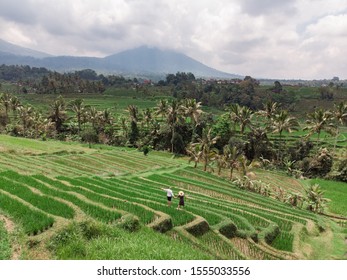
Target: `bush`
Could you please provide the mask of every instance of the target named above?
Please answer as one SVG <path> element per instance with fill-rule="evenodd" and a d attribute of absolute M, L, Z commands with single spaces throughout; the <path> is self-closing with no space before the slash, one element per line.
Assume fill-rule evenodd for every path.
<path fill-rule="evenodd" d="M 347 160 L 342 160 L 338 165 L 337 171 L 335 171 L 332 179 L 344 182 L 347 182 Z"/>
<path fill-rule="evenodd" d="M 318 153 L 318 154 L 311 158 L 304 158 L 302 162 L 295 164 L 295 168 L 299 169 L 304 172 L 304 176 L 313 177 L 324 177 L 331 171 L 333 164 L 333 157 L 332 157 L 327 149 L 323 148 Z"/>
<path fill-rule="evenodd" d="M 91 146 L 91 144 L 94 143 L 98 143 L 98 135 L 94 129 L 93 128 L 89 128 L 81 132 L 81 138 L 83 142 L 87 142 L 89 145 L 90 148 Z"/>
<path fill-rule="evenodd" d="M 138 217 L 135 216 L 131 214 L 127 214 L 121 217 L 121 218 L 116 224 L 117 227 L 121 228 L 130 232 L 134 232 L 140 229 L 140 225 Z"/>
<path fill-rule="evenodd" d="M 219 228 L 219 231 L 220 233 L 228 238 L 232 238 L 236 236 L 237 228 L 235 224 L 232 222 L 230 222 L 223 225 Z"/>
<path fill-rule="evenodd" d="M 201 218 L 202 219 L 197 219 L 195 220 L 187 226 L 185 228 L 189 233 L 195 236 L 200 236 L 207 232 L 209 229 L 210 228 L 208 222 L 205 220 Z"/>

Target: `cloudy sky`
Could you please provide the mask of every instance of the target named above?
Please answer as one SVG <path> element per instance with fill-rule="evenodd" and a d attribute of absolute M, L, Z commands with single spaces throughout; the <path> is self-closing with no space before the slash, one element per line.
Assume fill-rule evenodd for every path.
<path fill-rule="evenodd" d="M 291 78 L 314 79 L 330 78 L 337 76 L 343 79 L 347 79 L 347 0 L 164 0 L 25 0 L 0 0 L 0 38 L 9 42 L 55 55 L 84 55 L 101 57 L 144 45 L 179 51 L 207 65 L 226 72 L 265 78 Z"/>

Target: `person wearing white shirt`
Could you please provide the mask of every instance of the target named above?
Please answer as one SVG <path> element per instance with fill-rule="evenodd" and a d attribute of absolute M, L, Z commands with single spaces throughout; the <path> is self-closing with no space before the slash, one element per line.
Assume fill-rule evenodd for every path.
<path fill-rule="evenodd" d="M 174 197 L 173 191 L 169 188 L 165 189 L 166 188 L 162 188 L 162 190 L 166 191 L 167 195 L 167 199 L 168 207 L 170 207 L 172 202 L 172 198 Z"/>

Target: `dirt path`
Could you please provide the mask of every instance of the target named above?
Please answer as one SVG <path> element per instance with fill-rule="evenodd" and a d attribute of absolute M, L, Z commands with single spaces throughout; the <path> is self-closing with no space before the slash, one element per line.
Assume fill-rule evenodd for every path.
<path fill-rule="evenodd" d="M 12 233 L 14 230 L 15 226 L 14 224 L 10 219 L 3 215 L 0 215 L 0 220 L 4 222 L 5 230 L 6 228 L 7 232 Z"/>

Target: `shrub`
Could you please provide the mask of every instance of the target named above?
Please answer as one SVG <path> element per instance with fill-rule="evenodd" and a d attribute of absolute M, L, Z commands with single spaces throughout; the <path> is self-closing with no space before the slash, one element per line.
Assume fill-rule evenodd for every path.
<path fill-rule="evenodd" d="M 236 236 L 237 228 L 235 224 L 231 222 L 230 222 L 223 225 L 219 228 L 219 231 L 220 233 L 228 238 L 232 238 Z"/>
<path fill-rule="evenodd" d="M 121 218 L 116 224 L 117 227 L 121 228 L 130 232 L 134 232 L 140 229 L 140 225 L 138 217 L 135 216 L 131 214 L 127 214 L 121 217 Z"/>
<path fill-rule="evenodd" d="M 326 148 L 322 148 L 315 157 L 309 159 L 309 161 L 306 157 L 300 167 L 304 169 L 301 170 L 303 171 L 305 176 L 314 177 L 323 177 L 327 175 L 330 172 L 333 165 L 333 158 L 329 152 Z"/>
<path fill-rule="evenodd" d="M 184 228 L 189 232 L 189 233 L 195 236 L 200 236 L 207 232 L 209 229 L 209 225 L 206 220 L 202 219 L 202 218 L 200 219 L 198 218 Z"/>
<path fill-rule="evenodd" d="M 334 178 L 332 179 L 338 180 L 343 182 L 347 182 L 347 159 L 341 161 L 338 166 L 337 171 L 333 172 L 335 173 L 332 177 Z"/>

